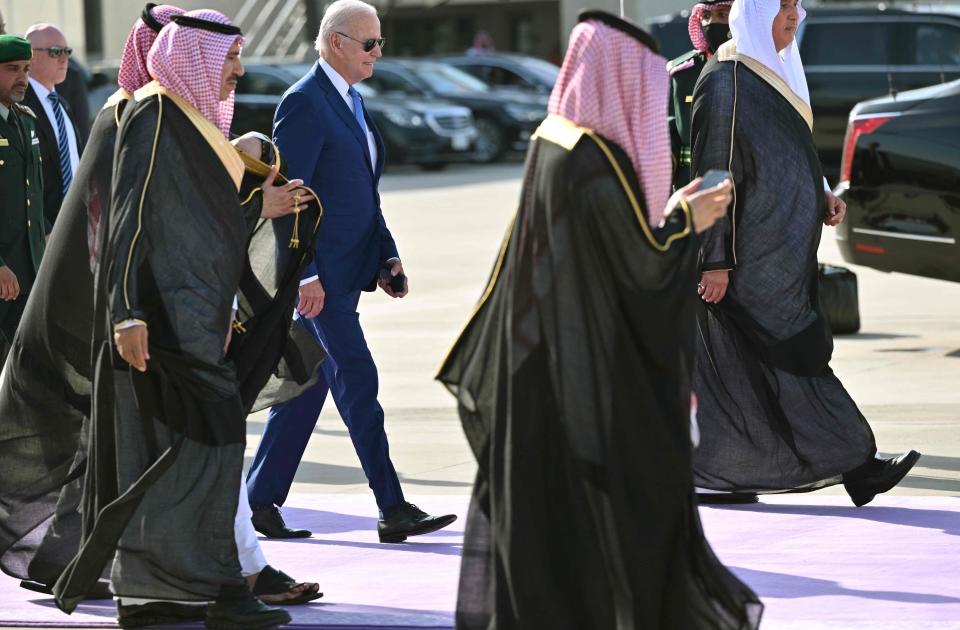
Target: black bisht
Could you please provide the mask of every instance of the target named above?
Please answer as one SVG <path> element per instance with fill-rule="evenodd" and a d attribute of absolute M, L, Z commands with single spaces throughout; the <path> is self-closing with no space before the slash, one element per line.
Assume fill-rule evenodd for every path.
<path fill-rule="evenodd" d="M 94 288 L 104 236 L 107 232 L 115 143 L 120 117 L 129 96 L 118 92 L 98 115 L 80 165 L 52 233 L 43 264 L 13 345 L 0 390 L 0 568 L 12 576 L 52 584 L 79 550 L 82 530 L 90 531 L 96 514 L 87 512 L 84 524 L 79 510 L 88 458 L 95 353 L 111 340 L 102 281 Z M 321 210 L 316 204 L 300 216 L 300 247 L 278 249 L 271 222 L 258 220 L 261 197 L 251 193 L 262 179 L 266 167 L 251 160 L 243 184 L 244 210 L 252 232 L 239 300 L 244 332 L 235 334 L 230 355 L 239 370 L 244 408 L 255 398 L 281 350 L 292 362 L 285 362 L 275 371 L 288 379 L 305 382 L 311 374 L 316 355 L 302 356 L 282 342 L 292 306 L 300 267 L 307 261 L 297 254 L 310 254 Z M 110 470 L 103 471 L 97 485 L 103 498 L 116 495 L 115 480 L 110 488 Z M 100 409 L 108 409 L 112 403 L 104 393 Z M 284 258 L 279 265 L 275 253 L 280 252 Z M 287 388 L 296 391 L 296 382 Z"/>
<path fill-rule="evenodd" d="M 77 509 L 82 492 L 82 478 L 85 469 L 91 399 L 94 292 L 93 272 L 100 251 L 103 215 L 109 205 L 114 145 L 119 114 L 127 100 L 114 96 L 96 118 L 84 154 L 50 236 L 43 261 L 5 365 L 0 394 L 0 568 L 9 575 L 52 584 L 79 547 L 81 527 Z"/>
<path fill-rule="evenodd" d="M 642 205 L 644 198 L 629 158 L 617 145 L 553 115 L 544 122 L 530 146 L 519 209 L 480 304 L 437 375 L 456 397 L 463 428 L 479 465 L 465 535 L 456 622 L 461 629 L 582 628 L 693 628 L 740 629 L 757 627 L 762 607 L 755 595 L 721 565 L 703 536 L 693 492 L 690 432 L 690 377 L 698 244 L 688 214 L 676 208 L 661 229 L 650 229 Z"/>
<path fill-rule="evenodd" d="M 812 133 L 813 118 L 809 107 L 778 75 L 755 60 L 737 54 L 731 41 L 706 65 L 695 88 L 692 115 L 693 170 L 696 176 L 717 168 L 731 170 L 737 194 L 729 217 L 717 222 L 703 237 L 702 268 L 706 270 L 732 269 L 726 295 L 719 303 L 699 305 L 694 386 L 698 398 L 701 441 L 695 455 L 696 485 L 714 490 L 773 492 L 809 490 L 840 482 L 843 474 L 872 459 L 877 450 L 872 429 L 829 365 L 833 349 L 833 337 L 820 305 L 817 255 L 825 211 L 823 176 Z"/>

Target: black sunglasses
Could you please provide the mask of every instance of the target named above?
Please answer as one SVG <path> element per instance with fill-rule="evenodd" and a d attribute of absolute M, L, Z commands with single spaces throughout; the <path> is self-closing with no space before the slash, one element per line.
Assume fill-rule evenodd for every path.
<path fill-rule="evenodd" d="M 375 46 L 379 46 L 381 50 L 385 47 L 385 38 L 372 38 L 365 40 L 358 40 L 342 32 L 336 31 L 336 33 L 353 41 L 361 43 L 364 52 L 370 52 Z"/>
<path fill-rule="evenodd" d="M 35 48 L 32 50 L 39 51 L 47 51 L 50 57 L 57 58 L 64 54 L 68 57 L 72 56 L 73 49 L 69 47 L 51 46 L 52 47 L 40 48 Z"/>

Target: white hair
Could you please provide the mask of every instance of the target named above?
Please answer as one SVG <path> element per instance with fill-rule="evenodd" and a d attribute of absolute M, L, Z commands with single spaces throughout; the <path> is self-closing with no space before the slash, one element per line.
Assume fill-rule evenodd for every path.
<path fill-rule="evenodd" d="M 336 0 L 327 6 L 322 19 L 318 35 L 315 42 L 315 48 L 322 57 L 329 44 L 329 38 L 334 32 L 344 29 L 357 15 L 377 15 L 377 8 L 361 0 Z"/>

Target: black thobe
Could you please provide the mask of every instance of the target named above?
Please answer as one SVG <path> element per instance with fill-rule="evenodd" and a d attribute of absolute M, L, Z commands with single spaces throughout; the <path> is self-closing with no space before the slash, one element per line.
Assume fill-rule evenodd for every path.
<path fill-rule="evenodd" d="M 687 214 L 677 209 L 660 230 L 647 227 L 643 194 L 629 159 L 618 146 L 553 115 L 541 126 L 529 149 L 520 207 L 482 301 L 437 376 L 455 394 L 463 426 L 479 466 L 465 536 L 457 617 L 458 628 L 754 628 L 762 607 L 754 595 L 719 563 L 703 536 L 693 496 L 689 423 L 689 368 L 693 326 L 696 243 Z"/>
<path fill-rule="evenodd" d="M 270 222 L 258 222 L 259 206 L 251 175 L 261 180 L 268 167 L 251 162 L 240 190 L 248 203 L 242 206 L 238 194 L 245 163 L 217 129 L 188 104 L 150 84 L 126 107 L 117 132 L 111 202 L 100 229 L 104 235 L 95 273 L 92 325 L 92 376 L 91 425 L 82 503 L 83 533 L 80 549 L 59 579 L 55 591 L 60 607 L 70 612 L 115 557 L 110 578 L 116 595 L 179 600 L 211 600 L 226 588 L 242 585 L 234 531 L 244 446 L 246 413 L 280 359 L 302 268 L 308 262 L 321 215 L 317 203 L 299 217 L 301 242 L 276 253 Z M 146 374 L 131 369 L 117 356 L 111 342 L 114 323 L 134 317 L 148 322 L 151 359 Z M 228 357 L 222 352 L 238 287 L 242 325 L 236 330 Z"/>
<path fill-rule="evenodd" d="M 694 173 L 700 175 L 711 169 L 731 169 L 735 185 L 735 199 L 730 215 L 707 232 L 702 249 L 703 270 L 730 269 L 727 294 L 718 304 L 700 306 L 695 379 L 701 440 L 695 455 L 696 485 L 723 491 L 774 491 L 812 489 L 840 481 L 840 475 L 861 465 L 877 452 L 872 431 L 852 399 L 829 367 L 833 344 L 829 328 L 818 306 L 817 255 L 825 209 L 821 168 L 812 139 L 812 116 L 809 108 L 778 76 L 757 61 L 737 55 L 732 44 L 726 44 L 706 66 L 695 89 L 692 131 Z"/>
<path fill-rule="evenodd" d="M 109 216 L 114 149 L 120 116 L 130 96 L 118 90 L 95 120 L 90 140 L 53 231 L 39 275 L 7 365 L 7 376 L 0 387 L 0 568 L 10 575 L 52 584 L 79 549 L 82 527 L 79 508 L 90 440 L 90 415 L 94 352 L 110 342 L 113 333 L 106 321 L 106 281 L 98 282 L 99 298 L 94 300 L 94 282 Z M 311 255 L 320 209 L 314 204 L 300 216 L 300 246 L 288 248 L 289 239 L 276 240 L 273 221 L 259 221 L 262 197 L 257 191 L 269 167 L 249 158 L 241 190 L 247 224 L 253 230 L 239 293 L 240 321 L 245 323 L 235 331 L 229 355 L 238 368 L 245 409 L 249 407 L 269 376 L 273 387 L 263 396 L 268 404 L 295 395 L 312 374 L 320 356 L 301 352 L 316 345 L 284 344 L 283 335 L 299 330 L 287 324 L 301 269 Z M 108 466 L 99 482 L 101 501 L 117 493 L 104 488 L 113 472 Z M 88 505 L 86 529 L 91 529 L 98 510 Z M 105 392 L 101 397 L 101 407 L 111 404 Z M 270 151 L 265 151 L 264 160 L 274 159 Z M 284 359 L 276 366 L 281 351 Z"/>
<path fill-rule="evenodd" d="M 0 566 L 6 574 L 52 584 L 78 549 L 81 531 L 78 507 L 85 464 L 92 381 L 91 350 L 93 327 L 93 274 L 100 238 L 101 216 L 110 199 L 113 153 L 119 112 L 126 102 L 124 98 L 112 98 L 94 121 L 91 137 L 51 235 L 45 255 L 12 346 L 0 392 Z"/>

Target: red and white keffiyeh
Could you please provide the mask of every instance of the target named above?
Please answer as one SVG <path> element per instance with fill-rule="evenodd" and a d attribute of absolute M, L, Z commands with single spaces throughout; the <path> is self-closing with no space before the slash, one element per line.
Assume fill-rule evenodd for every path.
<path fill-rule="evenodd" d="M 652 226 L 657 227 L 662 223 L 665 205 L 670 194 L 672 170 L 671 148 L 667 120 L 669 79 L 664 58 L 630 35 L 597 20 L 590 20 L 578 23 L 572 30 L 565 59 L 549 101 L 548 111 L 566 118 L 581 126 L 591 129 L 622 147 L 631 160 L 644 194 L 648 219 Z"/>
<path fill-rule="evenodd" d="M 733 0 L 721 0 L 721 1 L 710 3 L 698 3 L 693 8 L 688 23 L 688 32 L 692 43 L 695 49 L 701 52 L 707 52 L 709 48 L 708 43 L 703 32 L 701 21 L 703 11 L 707 9 L 713 10 L 718 7 L 729 7 L 733 4 Z"/>
<path fill-rule="evenodd" d="M 152 78 L 147 68 L 147 54 L 159 34 L 139 17 L 127 37 L 120 63 L 118 74 L 118 85 L 129 94 L 133 94 L 136 90 L 150 82 Z M 158 5 L 150 10 L 150 14 L 161 26 L 165 26 L 169 23 L 172 16 L 184 13 L 183 9 L 170 5 Z"/>
<path fill-rule="evenodd" d="M 243 44 L 243 36 L 222 34 L 203 29 L 180 25 L 172 22 L 163 28 L 147 56 L 147 64 L 150 74 L 158 83 L 186 100 L 228 137 L 234 108 L 234 93 L 223 101 L 219 99 L 222 74 L 227 54 L 234 43 L 238 41 Z M 233 24 L 226 16 L 217 11 L 206 9 L 186 12 L 185 16 L 228 25 Z"/>

